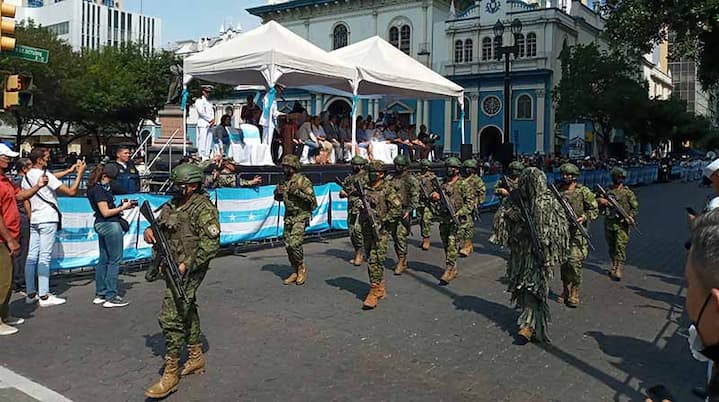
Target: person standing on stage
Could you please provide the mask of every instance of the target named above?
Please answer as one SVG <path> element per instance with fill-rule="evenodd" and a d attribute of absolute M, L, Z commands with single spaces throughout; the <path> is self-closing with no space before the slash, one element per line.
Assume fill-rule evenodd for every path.
<path fill-rule="evenodd" d="M 195 101 L 194 105 L 197 112 L 198 118 L 196 127 L 197 131 L 195 146 L 200 157 L 204 160 L 210 159 L 211 154 L 213 138 L 210 132 L 210 128 L 215 124 L 215 113 L 213 104 L 211 103 L 209 99 L 213 86 L 209 85 L 202 85 L 202 96 Z"/>

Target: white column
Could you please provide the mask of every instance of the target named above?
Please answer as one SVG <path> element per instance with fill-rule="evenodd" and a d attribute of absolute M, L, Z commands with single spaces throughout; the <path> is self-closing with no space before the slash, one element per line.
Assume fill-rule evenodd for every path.
<path fill-rule="evenodd" d="M 426 125 L 427 127 L 429 132 L 429 119 L 430 101 L 425 101 L 423 104 L 423 108 L 424 108 L 422 124 Z"/>
<path fill-rule="evenodd" d="M 324 95 L 317 94 L 315 97 L 315 111 L 316 111 L 315 115 L 320 116 L 318 115 L 322 112 L 322 108 Z"/>
<path fill-rule="evenodd" d="M 445 100 L 444 127 L 444 152 L 449 152 L 451 148 L 451 139 L 452 131 L 451 133 L 452 119 L 452 103 L 456 100 L 452 99 L 453 100 Z"/>
<path fill-rule="evenodd" d="M 418 133 L 419 131 L 419 126 L 423 120 L 423 112 L 424 110 L 423 105 L 425 101 L 421 99 L 417 99 L 416 116 L 415 124 L 417 125 L 415 132 Z"/>
<path fill-rule="evenodd" d="M 478 106 L 479 98 L 478 94 L 470 94 L 470 104 L 465 106 L 470 108 L 469 113 L 471 126 L 470 135 L 470 142 L 473 146 L 473 152 L 475 153 L 479 152 L 479 143 L 477 134 L 478 132 L 479 119 Z"/>
<path fill-rule="evenodd" d="M 357 116 L 363 116 L 363 102 L 360 98 L 357 103 L 356 112 Z"/>
<path fill-rule="evenodd" d="M 372 109 L 373 116 L 375 120 L 375 122 L 378 117 L 380 109 L 380 104 L 379 106 L 380 101 L 379 99 L 375 99 L 373 100 Z"/>
<path fill-rule="evenodd" d="M 545 92 L 542 88 L 536 91 L 536 121 L 537 126 L 536 131 L 537 135 L 536 140 L 536 151 L 544 152 L 545 150 L 544 138 L 545 114 Z"/>

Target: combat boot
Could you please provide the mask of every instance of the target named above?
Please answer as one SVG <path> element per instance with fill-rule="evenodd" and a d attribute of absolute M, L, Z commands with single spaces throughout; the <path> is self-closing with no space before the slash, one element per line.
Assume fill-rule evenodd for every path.
<path fill-rule="evenodd" d="M 296 267 L 293 267 L 294 271 L 290 276 L 283 281 L 284 285 L 289 285 L 296 282 L 298 277 L 298 272 Z"/>
<path fill-rule="evenodd" d="M 394 271 L 395 276 L 396 275 L 401 275 L 407 267 L 407 260 L 405 256 L 404 258 L 400 258 L 398 262 Z"/>
<path fill-rule="evenodd" d="M 307 268 L 304 262 L 299 267 L 298 269 L 296 283 L 299 286 L 304 284 L 306 280 L 307 274 Z"/>
<path fill-rule="evenodd" d="M 370 290 L 363 303 L 364 308 L 369 309 L 374 309 L 377 305 L 378 301 L 382 295 L 380 292 L 382 287 L 381 283 L 370 283 Z"/>
<path fill-rule="evenodd" d="M 357 248 L 356 250 L 354 259 L 350 261 L 353 265 L 358 266 L 362 265 L 364 261 L 364 253 L 362 249 L 363 248 Z"/>
<path fill-rule="evenodd" d="M 198 374 L 205 374 L 205 359 L 202 350 L 202 344 L 196 344 L 194 345 L 188 345 L 188 359 L 185 363 L 181 372 L 181 376 L 184 376 L 197 373 Z"/>
<path fill-rule="evenodd" d="M 563 285 L 563 290 L 562 295 L 558 297 L 557 301 L 561 304 L 565 303 L 566 300 L 568 300 L 570 291 L 569 290 L 569 285 L 568 283 L 563 281 L 562 283 Z"/>
<path fill-rule="evenodd" d="M 444 273 L 440 279 L 442 281 L 446 283 L 450 282 L 458 276 L 458 272 L 455 266 L 448 265 Z"/>
<path fill-rule="evenodd" d="M 623 274 L 623 262 L 619 261 L 618 260 L 615 264 L 615 270 L 612 279 L 616 281 L 621 281 Z"/>
<path fill-rule="evenodd" d="M 579 299 L 579 286 L 577 285 L 570 285 L 569 288 L 569 295 L 567 299 L 566 300 L 566 305 L 571 308 L 577 308 L 580 302 Z"/>
<path fill-rule="evenodd" d="M 524 341 L 529 342 L 532 340 L 533 334 L 533 330 L 527 327 L 523 327 L 519 329 L 518 334 Z"/>
<path fill-rule="evenodd" d="M 614 280 L 617 267 L 617 263 L 618 262 L 614 261 L 611 263 L 613 264 L 611 268 L 608 272 L 608 274 L 610 277 L 610 278 Z"/>
<path fill-rule="evenodd" d="M 386 281 L 382 280 L 379 285 L 378 294 L 378 299 L 384 299 L 386 296 L 385 282 Z"/>
<path fill-rule="evenodd" d="M 430 238 L 424 237 L 421 244 L 421 249 L 427 251 L 425 250 L 429 250 L 430 246 Z"/>
<path fill-rule="evenodd" d="M 459 251 L 459 255 L 463 257 L 468 257 L 471 253 L 472 244 L 471 240 L 465 240 L 460 250 Z"/>
<path fill-rule="evenodd" d="M 166 357 L 163 375 L 162 375 L 161 379 L 146 390 L 145 395 L 150 398 L 156 399 L 160 399 L 164 398 L 173 392 L 177 390 L 177 386 L 179 382 L 178 367 L 179 359 L 177 358 Z"/>

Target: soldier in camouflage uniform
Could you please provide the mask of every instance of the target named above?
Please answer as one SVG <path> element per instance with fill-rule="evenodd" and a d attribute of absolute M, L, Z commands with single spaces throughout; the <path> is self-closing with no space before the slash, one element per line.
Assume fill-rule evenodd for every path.
<path fill-rule="evenodd" d="M 274 199 L 285 203 L 284 227 L 285 243 L 289 261 L 294 271 L 283 283 L 287 285 L 294 283 L 301 286 L 306 282 L 307 268 L 304 261 L 303 246 L 305 229 L 309 224 L 313 210 L 318 206 L 312 183 L 307 177 L 299 173 L 300 165 L 299 158 L 295 155 L 286 155 L 283 159 L 281 164 L 284 170 L 285 182 L 277 186 L 274 193 Z"/>
<path fill-rule="evenodd" d="M 609 272 L 609 276 L 616 281 L 621 281 L 623 274 L 623 267 L 626 257 L 626 248 L 629 241 L 629 226 L 634 223 L 639 207 L 638 201 L 633 191 L 623 184 L 627 174 L 626 170 L 616 167 L 611 170 L 610 174 L 612 178 L 613 184 L 612 188 L 607 191 L 610 197 L 614 198 L 618 203 L 630 217 L 630 222 L 626 222 L 617 211 L 610 207 L 609 201 L 598 195 L 597 201 L 602 208 L 602 211 L 605 216 L 605 235 L 608 246 L 609 254 L 613 264 Z"/>
<path fill-rule="evenodd" d="M 388 181 L 395 191 L 399 196 L 402 203 L 402 214 L 398 218 L 391 221 L 388 228 L 393 238 L 394 246 L 398 261 L 394 271 L 394 275 L 401 275 L 403 271 L 407 268 L 407 239 L 411 225 L 412 214 L 419 204 L 419 182 L 413 174 L 409 172 L 409 160 L 405 155 L 400 155 L 394 158 L 395 168 L 397 172 L 395 176 L 391 177 Z"/>
<path fill-rule="evenodd" d="M 501 205 L 494 223 L 494 235 L 491 241 L 509 248 L 510 254 L 507 264 L 509 285 L 508 290 L 512 295 L 511 300 L 517 304 L 521 311 L 518 321 L 520 338 L 526 342 L 534 339 L 543 342 L 548 342 L 548 326 L 550 319 L 550 313 L 547 301 L 554 267 L 564 262 L 569 245 L 570 234 L 566 216 L 560 204 L 547 187 L 546 176 L 541 170 L 534 168 L 527 168 L 520 176 L 518 188 Z M 539 250 L 535 250 L 530 230 L 530 222 L 536 230 Z M 523 211 L 527 211 L 530 221 L 526 219 Z"/>
<path fill-rule="evenodd" d="M 365 188 L 367 200 L 372 210 L 372 214 L 376 217 L 380 238 L 375 238 L 373 223 L 367 211 L 362 208 L 360 215 L 360 221 L 364 242 L 364 246 L 368 261 L 368 270 L 370 285 L 370 290 L 363 303 L 365 309 L 372 309 L 376 307 L 379 299 L 384 298 L 386 294 L 385 285 L 383 278 L 384 266 L 388 244 L 390 223 L 401 217 L 403 211 L 401 199 L 392 186 L 384 180 L 385 176 L 385 168 L 383 162 L 376 160 L 369 163 L 368 173 L 369 185 Z"/>
<path fill-rule="evenodd" d="M 146 396 L 152 398 L 163 398 L 176 390 L 180 375 L 184 376 L 195 373 L 204 373 L 205 362 L 200 341 L 201 330 L 196 301 L 197 291 L 219 247 L 220 228 L 217 210 L 202 189 L 203 173 L 199 167 L 189 164 L 183 164 L 173 170 L 171 176 L 176 189 L 174 197 L 160 209 L 158 223 L 169 242 L 180 271 L 185 277 L 183 287 L 190 301 L 187 305 L 183 300 L 175 300 L 169 286 L 165 291 L 159 322 L 162 329 L 166 347 L 166 355 L 163 377 L 146 391 Z M 189 357 L 180 374 L 178 365 L 182 347 L 187 344 Z M 149 227 L 144 233 L 145 241 L 150 244 L 155 243 L 155 235 Z"/>
<path fill-rule="evenodd" d="M 455 210 L 455 214 L 459 221 L 460 225 L 468 221 L 472 221 L 471 214 L 476 204 L 475 197 L 475 191 L 467 186 L 469 185 L 460 178 L 461 161 L 455 157 L 450 157 L 445 162 L 446 176 L 444 181 L 441 185 L 442 189 Z M 431 195 L 432 200 L 437 204 L 436 209 L 438 212 L 440 224 L 439 229 L 445 252 L 446 268 L 441 278 L 441 282 L 448 283 L 457 277 L 458 271 L 456 267 L 458 234 L 459 229 L 454 222 L 448 210 L 440 204 L 441 197 L 438 191 L 434 191 Z"/>
<path fill-rule="evenodd" d="M 237 187 L 252 187 L 262 185 L 262 178 L 258 175 L 251 180 L 243 179 L 237 177 L 235 164 L 230 160 L 226 160 L 219 162 L 221 165 L 221 169 L 216 169 L 211 176 L 209 176 L 207 187 L 210 188 Z"/>
<path fill-rule="evenodd" d="M 503 199 L 507 197 L 513 190 L 517 188 L 518 184 L 518 180 L 519 176 L 526 167 L 519 161 L 514 161 L 509 164 L 508 168 L 507 175 L 502 177 L 494 186 L 494 194 L 499 197 Z"/>
<path fill-rule="evenodd" d="M 433 216 L 433 207 L 434 203 L 424 195 L 423 191 L 420 191 L 420 202 L 416 212 L 420 218 L 420 224 L 421 234 L 423 239 L 421 245 L 422 250 L 429 250 L 430 246 L 430 240 L 432 228 Z M 431 169 L 431 162 L 427 159 L 420 160 L 421 171 L 417 176 L 421 188 L 423 188 L 427 193 L 428 196 L 432 191 L 432 181 L 436 176 Z"/>
<path fill-rule="evenodd" d="M 369 180 L 365 168 L 367 164 L 367 160 L 358 155 L 352 158 L 351 162 L 352 170 L 352 174 L 345 178 L 342 184 L 342 189 L 340 193 L 340 198 L 348 198 L 348 215 L 347 219 L 349 231 L 350 239 L 355 251 L 355 257 L 349 262 L 356 266 L 362 265 L 364 258 L 364 248 L 363 237 L 359 220 L 359 215 L 362 205 L 356 190 L 355 183 L 359 182 L 365 188 Z"/>
<path fill-rule="evenodd" d="M 463 179 L 467 184 L 470 189 L 474 190 L 475 194 L 475 205 L 473 209 L 472 218 L 463 224 L 459 231 L 458 238 L 462 245 L 459 251 L 459 256 L 466 257 L 472 254 L 474 250 L 473 245 L 473 240 L 475 221 L 479 216 L 481 205 L 486 200 L 486 187 L 484 182 L 478 173 L 478 165 L 476 159 L 468 159 L 463 163 L 462 172 Z"/>
<path fill-rule="evenodd" d="M 583 263 L 589 252 L 587 240 L 574 226 L 570 226 L 570 246 L 567 257 L 567 261 L 561 266 L 561 278 L 563 286 L 563 293 L 558 302 L 565 303 L 569 307 L 575 308 L 579 305 Z M 589 188 L 577 183 L 577 179 L 580 174 L 580 170 L 575 164 L 565 163 L 559 168 L 563 178 L 559 189 L 560 193 L 568 202 L 578 219 L 578 222 L 587 228 L 590 221 L 597 219 L 598 215 L 598 204 L 594 194 Z"/>

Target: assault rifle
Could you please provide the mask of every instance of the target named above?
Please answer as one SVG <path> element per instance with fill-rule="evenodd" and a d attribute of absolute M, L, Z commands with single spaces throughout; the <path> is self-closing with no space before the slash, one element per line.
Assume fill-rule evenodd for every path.
<path fill-rule="evenodd" d="M 354 183 L 355 189 L 362 204 L 362 208 L 366 215 L 369 220 L 373 230 L 373 236 L 376 243 L 381 239 L 380 229 L 381 225 L 375 211 L 372 207 L 368 199 L 365 190 L 360 181 L 357 181 Z"/>
<path fill-rule="evenodd" d="M 165 267 L 165 275 L 168 280 L 168 285 L 176 301 L 181 301 L 189 305 L 189 299 L 184 289 L 184 275 L 180 273 L 179 266 L 173 255 L 168 241 L 164 233 L 159 227 L 149 203 L 145 200 L 140 207 L 140 212 L 148 222 L 156 240 L 154 247 L 156 253 L 155 258 L 146 275 L 146 277 L 156 278 L 159 271 L 159 265 L 164 263 Z"/>
<path fill-rule="evenodd" d="M 460 222 L 456 215 L 456 211 L 446 194 L 442 188 L 437 177 L 432 179 L 433 185 L 440 197 L 440 201 L 442 205 L 447 211 L 450 215 L 455 225 L 458 227 L 460 226 Z"/>
<path fill-rule="evenodd" d="M 616 199 L 612 196 L 599 184 L 597 184 L 598 191 L 602 197 L 608 201 L 612 209 L 613 209 L 622 217 L 625 222 L 633 227 L 638 234 L 642 234 L 638 227 L 636 223 L 622 207 L 618 203 Z"/>
<path fill-rule="evenodd" d="M 545 257 L 534 222 L 524 201 L 519 193 L 520 192 L 514 192 L 510 195 L 517 200 L 522 214 L 525 221 L 528 227 L 532 244 L 532 249 L 533 253 L 538 260 L 544 263 Z"/>
<path fill-rule="evenodd" d="M 559 191 L 556 187 L 554 183 L 549 183 L 549 187 L 551 191 L 555 197 L 562 207 L 566 214 L 570 224 L 572 226 L 587 240 L 588 244 L 593 251 L 595 248 L 591 242 L 590 236 L 583 224 L 579 223 L 576 213 L 573 208 L 565 198 L 561 195 Z"/>
<path fill-rule="evenodd" d="M 431 202 L 431 193 L 426 187 L 423 180 L 419 179 L 418 181 L 420 186 L 420 189 L 422 196 L 426 201 Z"/>

